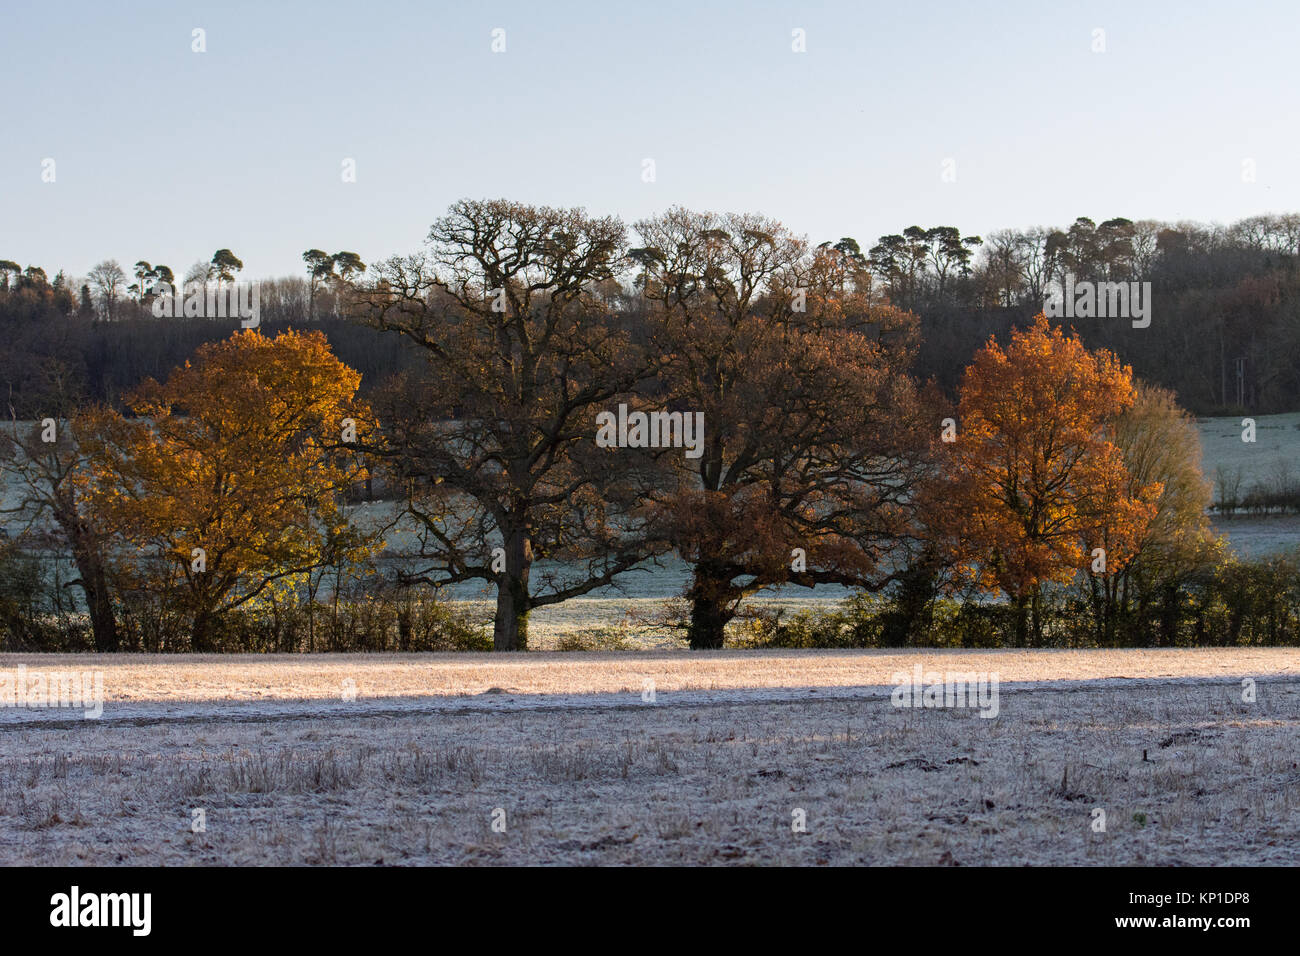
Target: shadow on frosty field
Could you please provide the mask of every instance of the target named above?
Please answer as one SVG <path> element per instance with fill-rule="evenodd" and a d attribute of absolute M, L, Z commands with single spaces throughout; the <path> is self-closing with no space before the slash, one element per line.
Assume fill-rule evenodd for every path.
<path fill-rule="evenodd" d="M 1294 864 L 1300 861 L 1300 684 L 1289 661 L 1259 678 L 1256 701 L 1243 703 L 1239 679 L 1215 677 L 1161 684 L 1139 679 L 1057 687 L 1002 685 L 999 717 L 982 720 L 975 711 L 895 708 L 886 692 L 851 699 L 832 686 L 786 701 L 692 694 L 643 705 L 633 693 L 616 706 L 521 707 L 475 711 L 264 714 L 241 722 L 199 713 L 164 721 L 0 723 L 0 864 L 380 864 L 465 863 L 544 864 L 696 863 L 883 864 Z M 980 669 L 980 661 L 918 653 L 927 668 Z M 1106 832 L 1094 832 L 1094 807 L 1105 810 Z M 494 809 L 504 809 L 505 833 L 492 830 Z M 796 809 L 806 814 L 806 833 L 791 829 Z M 193 810 L 202 810 L 207 829 L 193 833 Z M 740 663 L 748 669 L 767 667 L 760 656 Z M 826 655 L 807 654 L 809 666 L 824 666 Z M 636 655 L 608 655 L 628 668 Z M 1182 673 L 1177 668 L 1153 666 L 1150 674 Z M 798 668 L 779 685 L 798 686 Z"/>

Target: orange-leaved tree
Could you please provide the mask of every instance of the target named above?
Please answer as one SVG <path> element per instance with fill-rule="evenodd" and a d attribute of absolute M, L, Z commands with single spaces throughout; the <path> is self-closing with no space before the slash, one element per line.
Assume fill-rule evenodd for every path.
<path fill-rule="evenodd" d="M 1107 428 L 1134 400 L 1133 372 L 1107 351 L 1090 352 L 1077 337 L 1050 327 L 1041 313 L 1029 329 L 1014 331 L 1005 350 L 991 338 L 966 370 L 960 385 L 956 441 L 941 445 L 944 471 L 941 505 L 950 553 L 968 577 L 985 590 L 1006 593 L 1014 610 L 1017 646 L 1023 646 L 1027 637 L 1041 638 L 1040 596 L 1045 582 L 1067 583 L 1086 567 L 1116 573 L 1129 559 L 1155 514 L 1161 484 L 1136 482 L 1127 472 L 1120 450 L 1108 440 Z"/>
<path fill-rule="evenodd" d="M 336 359 L 322 333 L 287 332 L 272 339 L 249 329 L 221 342 L 205 345 L 162 384 L 150 379 L 125 399 L 135 419 L 101 409 L 86 414 L 79 432 L 91 455 L 90 490 L 96 518 L 146 560 L 137 563 L 137 572 L 160 565 L 190 617 L 193 650 L 213 650 L 221 617 L 265 593 L 271 586 L 329 563 L 358 559 L 377 542 L 348 525 L 340 493 L 365 474 L 355 448 L 372 428 L 365 407 L 354 399 L 361 375 Z"/>

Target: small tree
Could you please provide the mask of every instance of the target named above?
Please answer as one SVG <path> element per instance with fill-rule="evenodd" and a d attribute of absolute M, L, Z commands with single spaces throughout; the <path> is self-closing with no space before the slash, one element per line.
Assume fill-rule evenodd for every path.
<path fill-rule="evenodd" d="M 100 410 L 86 438 L 92 452 L 91 493 L 96 514 L 123 543 L 161 558 L 192 616 L 192 645 L 196 651 L 212 650 L 221 616 L 256 599 L 275 584 L 337 559 L 340 539 L 346 537 L 358 558 L 376 545 L 372 538 L 350 530 L 340 502 L 343 489 L 363 475 L 347 418 L 362 443 L 369 431 L 365 409 L 354 398 L 361 376 L 335 358 L 322 334 L 287 332 L 272 339 L 248 329 L 225 341 L 200 347 L 193 361 L 175 370 L 164 385 L 149 380 L 126 399 L 135 419 Z"/>
<path fill-rule="evenodd" d="M 114 308 L 120 287 L 125 280 L 126 274 L 116 260 L 106 260 L 93 267 L 89 274 L 89 278 L 92 285 L 98 292 L 103 306 L 104 316 L 107 321 L 112 321 Z"/>
<path fill-rule="evenodd" d="M 22 267 L 16 262 L 9 260 L 0 260 L 0 291 L 8 291 L 10 287 L 11 276 L 15 283 L 22 273 Z"/>
<path fill-rule="evenodd" d="M 136 280 L 132 285 L 128 287 L 128 292 L 135 293 L 137 305 L 143 304 L 144 298 L 149 292 L 156 275 L 153 267 L 149 262 L 142 260 L 137 262 L 133 268 L 133 274 Z"/>
<path fill-rule="evenodd" d="M 1117 417 L 1110 430 L 1110 439 L 1120 451 L 1131 487 L 1160 486 L 1155 513 L 1141 537 L 1134 542 L 1131 558 L 1115 573 L 1094 574 L 1089 563 L 1087 581 L 1100 644 L 1116 643 L 1118 625 L 1132 616 L 1144 628 L 1154 606 L 1158 620 L 1154 640 L 1171 647 L 1175 639 L 1183 584 L 1209 572 L 1224 557 L 1224 545 L 1212 529 L 1207 514 L 1213 498 L 1211 486 L 1201 472 L 1201 443 L 1196 421 L 1178 406 L 1171 391 L 1138 382 L 1133 405 Z M 1147 643 L 1151 637 L 1144 631 L 1132 636 L 1138 643 Z"/>
<path fill-rule="evenodd" d="M 230 282 L 234 280 L 235 274 L 243 269 L 243 262 L 228 249 L 219 249 L 212 258 L 208 274 L 210 278 L 216 277 L 219 287 L 222 282 Z"/>
<path fill-rule="evenodd" d="M 0 478 L 17 491 L 11 508 L 4 509 L 30 527 L 45 519 L 51 521 L 78 572 L 71 584 L 81 590 L 90 620 L 95 651 L 110 652 L 119 650 L 120 638 L 109 564 L 108 521 L 101 515 L 97 520 L 85 486 L 91 469 L 83 439 L 92 427 L 93 416 L 72 419 L 62 417 L 24 425 L 14 421 L 0 438 Z M 71 417 L 71 402 L 56 411 Z"/>
<path fill-rule="evenodd" d="M 330 259 L 334 270 L 340 280 L 345 283 L 351 281 L 353 277 L 361 273 L 366 269 L 366 265 L 356 253 L 345 251 L 334 254 Z"/>
<path fill-rule="evenodd" d="M 991 338 L 964 373 L 960 388 L 957 441 L 943 444 L 945 487 L 940 499 L 946 511 L 947 544 L 970 577 L 983 588 L 1007 594 L 1014 610 L 1017 646 L 1024 646 L 1028 636 L 1041 637 L 1040 594 L 1045 582 L 1067 583 L 1097 559 L 1096 548 L 1102 548 L 1107 574 L 1115 574 L 1131 559 L 1155 514 L 1161 484 L 1134 482 L 1126 470 L 1121 452 L 1107 437 L 1107 429 L 1134 400 L 1131 370 L 1107 351 L 1089 352 L 1077 338 L 1051 327 L 1040 313 L 1031 329 L 1013 332 L 1005 351 Z"/>
<path fill-rule="evenodd" d="M 326 280 L 334 274 L 334 259 L 327 253 L 318 249 L 312 249 L 303 253 L 302 258 L 306 264 L 309 278 L 308 320 L 314 319 L 314 298 L 317 284 Z"/>

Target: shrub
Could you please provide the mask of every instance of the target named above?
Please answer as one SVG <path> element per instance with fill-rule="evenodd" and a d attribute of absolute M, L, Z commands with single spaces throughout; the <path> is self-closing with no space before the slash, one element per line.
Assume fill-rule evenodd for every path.
<path fill-rule="evenodd" d="M 8 651 L 84 651 L 93 649 L 88 622 L 74 611 L 62 585 L 57 564 L 23 552 L 15 541 L 0 538 L 0 649 Z"/>
<path fill-rule="evenodd" d="M 557 638 L 554 649 L 558 651 L 597 651 L 626 650 L 632 647 L 622 630 L 611 627 L 604 627 L 563 634 Z"/>
<path fill-rule="evenodd" d="M 832 611 L 801 610 L 787 619 L 784 608 L 775 611 L 752 610 L 736 623 L 728 646 L 750 648 L 824 649 L 880 648 L 883 625 L 882 613 L 888 607 L 881 599 L 868 595 L 855 595 Z"/>
<path fill-rule="evenodd" d="M 370 591 L 357 586 L 333 599 L 309 602 L 292 593 L 229 611 L 218 617 L 208 637 L 215 652 L 239 653 L 486 651 L 493 649 L 490 635 L 439 600 L 389 587 L 371 585 Z M 120 616 L 123 650 L 170 653 L 191 652 L 191 622 L 179 603 L 168 600 L 168 592 L 141 589 L 122 593 Z M 38 649 L 56 649 L 47 642 Z"/>

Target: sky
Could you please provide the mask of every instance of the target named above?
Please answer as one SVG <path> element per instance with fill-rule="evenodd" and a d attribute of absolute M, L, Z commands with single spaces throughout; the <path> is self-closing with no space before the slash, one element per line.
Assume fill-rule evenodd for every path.
<path fill-rule="evenodd" d="M 818 242 L 852 235 L 865 247 L 908 226 L 955 225 L 965 233 L 1117 217 L 1229 222 L 1252 214 L 1300 210 L 1300 107 L 1294 63 L 1300 8 L 1293 0 L 1262 2 L 843 2 L 392 2 L 124 3 L 6 0 L 0 18 L 0 87 L 7 95 L 0 131 L 0 257 L 80 276 L 102 259 L 166 263 L 179 273 L 225 246 L 242 258 L 247 279 L 303 273 L 303 250 L 355 251 L 366 261 L 418 251 L 432 221 L 459 197 L 497 197 L 618 215 L 630 223 L 678 204 L 698 209 L 763 213 Z"/>

